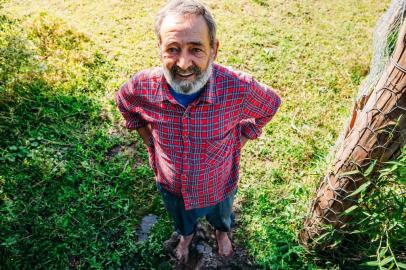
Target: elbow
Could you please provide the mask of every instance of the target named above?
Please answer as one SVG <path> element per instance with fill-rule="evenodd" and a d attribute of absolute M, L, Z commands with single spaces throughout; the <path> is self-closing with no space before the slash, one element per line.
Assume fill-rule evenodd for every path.
<path fill-rule="evenodd" d="M 272 106 L 273 114 L 275 114 L 278 110 L 282 103 L 282 100 L 280 96 L 274 92 L 274 97 L 272 99 Z"/>

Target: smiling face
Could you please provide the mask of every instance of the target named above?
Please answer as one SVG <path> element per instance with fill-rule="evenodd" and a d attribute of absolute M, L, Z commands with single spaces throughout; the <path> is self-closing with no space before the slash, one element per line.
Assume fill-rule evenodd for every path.
<path fill-rule="evenodd" d="M 185 94 L 191 94 L 200 90 L 207 82 L 211 74 L 212 68 L 212 64 L 217 54 L 218 46 L 218 41 L 215 45 L 215 48 L 211 48 L 208 27 L 203 17 L 194 15 L 178 15 L 170 14 L 163 19 L 160 33 L 161 41 L 160 47 L 161 53 L 160 53 L 165 77 L 167 81 L 172 87 L 177 92 Z"/>

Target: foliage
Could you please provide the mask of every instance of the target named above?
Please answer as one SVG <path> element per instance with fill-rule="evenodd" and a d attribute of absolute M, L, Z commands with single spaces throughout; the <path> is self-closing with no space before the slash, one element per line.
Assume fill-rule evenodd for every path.
<path fill-rule="evenodd" d="M 357 202 L 342 214 L 351 217 L 347 223 L 346 227 L 338 231 L 331 227 L 326 229 L 326 232 L 316 240 L 329 245 L 329 249 L 325 250 L 319 251 L 319 256 L 335 257 L 335 261 L 340 264 L 342 268 L 373 269 L 405 269 L 406 265 L 406 260 L 405 256 L 406 230 L 405 222 L 406 218 L 406 199 L 405 195 L 406 189 L 406 145 L 397 159 L 388 162 L 380 169 L 378 174 L 370 174 L 375 163 L 373 163 L 363 174 L 365 178 L 365 182 L 349 196 L 358 195 Z"/>
<path fill-rule="evenodd" d="M 6 1 L 0 9 L 0 161 L 0 266 L 6 269 L 46 268 L 109 269 L 131 268 L 136 269 L 170 268 L 162 252 L 162 241 L 168 238 L 172 229 L 154 184 L 145 149 L 137 136 L 126 131 L 119 125 L 120 117 L 113 103 L 113 93 L 133 72 L 159 64 L 153 28 L 153 15 L 164 1 L 80 1 Z M 296 237 L 317 181 L 324 172 L 326 157 L 345 120 L 357 86 L 368 71 L 371 33 L 377 19 L 390 1 L 284 1 L 230 1 L 210 1 L 209 5 L 218 23 L 218 34 L 221 44 L 218 62 L 249 72 L 261 81 L 278 89 L 284 102 L 281 110 L 264 130 L 261 138 L 246 145 L 241 158 L 241 179 L 236 204 L 239 215 L 239 225 L 235 240 L 247 249 L 261 267 L 267 269 L 316 269 L 320 258 L 307 254 L 297 242 Z M 147 242 L 138 243 L 134 232 L 144 214 L 157 213 L 159 220 Z M 331 260 L 324 268 L 333 269 L 337 268 Z M 391 247 L 397 246 L 391 239 Z M 387 231 L 390 238 L 393 231 Z"/>
<path fill-rule="evenodd" d="M 0 97 L 1 138 L 0 169 L 0 265 L 7 269 L 82 268 L 115 268 L 131 264 L 135 267 L 138 263 L 134 259 L 138 258 L 141 262 L 150 255 L 162 256 L 162 250 L 156 244 L 169 234 L 163 229 L 157 231 L 158 237 L 153 237 L 147 243 L 136 244 L 137 238 L 134 232 L 141 215 L 146 212 L 162 213 L 162 206 L 159 201 L 149 195 L 154 189 L 151 170 L 146 166 L 146 154 L 139 144 L 135 145 L 143 164 L 136 164 L 131 155 L 109 155 L 109 150 L 118 145 L 137 140 L 128 134 L 113 137 L 109 132 L 115 117 L 104 109 L 97 95 L 105 91 L 103 84 L 108 76 L 109 64 L 99 52 L 85 51 L 81 34 L 65 28 L 65 23 L 55 20 L 50 23 L 42 13 L 38 20 L 27 32 L 18 26 L 19 22 L 2 15 L 0 47 L 2 61 L 0 65 L 1 88 Z M 143 186 L 136 185 L 137 181 L 149 179 Z M 74 72 L 75 77 L 70 77 L 69 72 Z M 145 201 L 151 201 L 150 205 L 145 206 Z M 160 224 L 167 224 L 162 218 Z M 85 62 L 82 55 L 87 55 Z"/>
<path fill-rule="evenodd" d="M 354 221 L 352 233 L 357 235 L 357 238 L 362 239 L 363 245 L 358 245 L 364 254 L 369 256 L 374 260 L 368 259 L 363 259 L 362 266 L 378 266 L 379 269 L 406 269 L 405 247 L 406 239 L 406 214 L 405 210 L 406 206 L 406 147 L 403 147 L 402 152 L 398 159 L 388 162 L 375 181 L 371 178 L 369 181 L 374 188 L 362 191 L 358 202 L 359 208 L 354 213 Z"/>

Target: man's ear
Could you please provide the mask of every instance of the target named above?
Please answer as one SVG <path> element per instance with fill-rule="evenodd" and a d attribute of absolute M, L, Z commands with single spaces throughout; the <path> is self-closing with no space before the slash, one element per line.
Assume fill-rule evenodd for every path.
<path fill-rule="evenodd" d="M 219 45 L 219 40 L 216 39 L 213 50 L 214 50 L 214 59 L 213 59 L 214 61 L 217 57 Z"/>
<path fill-rule="evenodd" d="M 162 59 L 162 54 L 161 45 L 159 41 L 157 43 L 157 48 L 156 46 L 159 58 L 160 59 Z"/>

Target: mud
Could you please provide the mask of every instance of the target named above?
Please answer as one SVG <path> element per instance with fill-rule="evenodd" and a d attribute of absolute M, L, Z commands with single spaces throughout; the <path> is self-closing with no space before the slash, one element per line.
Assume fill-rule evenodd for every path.
<path fill-rule="evenodd" d="M 123 155 L 126 159 L 127 160 L 126 167 L 128 164 L 132 164 L 131 167 L 134 170 L 138 167 L 144 164 L 147 164 L 146 161 L 142 160 L 137 153 L 136 147 L 136 143 L 130 143 L 132 144 L 124 145 L 117 145 L 113 147 L 107 152 L 106 157 L 107 160 L 110 161 L 116 156 L 119 155 Z"/>
<path fill-rule="evenodd" d="M 226 258 L 218 255 L 217 252 L 217 245 L 214 233 L 214 231 L 209 224 L 203 222 L 198 225 L 196 233 L 191 243 L 189 259 L 187 263 L 180 263 L 173 254 L 180 237 L 177 233 L 174 233 L 170 239 L 164 242 L 164 249 L 167 256 L 169 256 L 171 264 L 173 265 L 173 269 L 184 270 L 217 269 L 229 270 L 234 269 L 257 269 L 252 258 L 250 258 L 244 249 L 236 245 L 232 240 L 233 230 L 229 235 L 233 243 L 233 248 L 234 252 L 231 256 Z"/>
<path fill-rule="evenodd" d="M 146 241 L 150 233 L 151 228 L 156 224 L 158 220 L 156 215 L 149 214 L 149 215 L 143 217 L 140 227 L 136 230 L 136 234 L 138 237 L 138 242 Z"/>
<path fill-rule="evenodd" d="M 110 149 L 109 150 L 106 156 L 108 160 L 110 160 L 120 153 L 121 153 L 127 156 L 135 156 L 135 143 L 132 143 L 128 145 L 119 145 L 115 146 Z"/>

